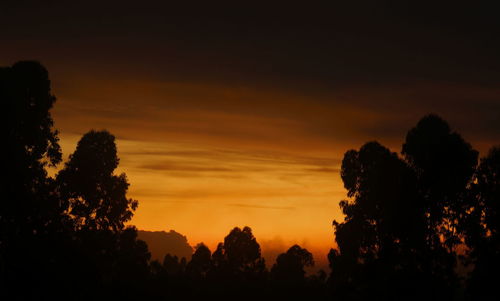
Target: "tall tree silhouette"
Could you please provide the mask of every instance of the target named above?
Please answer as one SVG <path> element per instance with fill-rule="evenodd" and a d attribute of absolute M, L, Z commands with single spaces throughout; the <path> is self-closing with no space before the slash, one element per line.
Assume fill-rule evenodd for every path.
<path fill-rule="evenodd" d="M 117 167 L 119 161 L 116 148 L 115 137 L 106 131 L 96 131 L 92 130 L 83 136 L 79 142 L 75 151 L 70 157 L 63 170 L 59 172 L 57 179 L 61 196 L 64 201 L 69 215 L 72 219 L 76 228 L 97 229 L 109 229 L 116 231 L 123 229 L 125 222 L 131 219 L 138 205 L 138 201 L 127 198 L 126 194 L 129 185 L 125 174 L 116 175 L 112 174 Z"/>
<path fill-rule="evenodd" d="M 463 220 L 471 205 L 466 196 L 477 159 L 477 152 L 456 133 L 451 131 L 447 123 L 435 115 L 429 115 L 420 120 L 416 127 L 409 131 L 403 149 L 404 160 L 376 142 L 366 143 L 359 151 L 351 150 L 345 154 L 342 164 L 341 176 L 351 201 L 341 201 L 340 205 L 346 217 L 342 223 L 334 221 L 336 239 L 339 249 L 331 251 L 329 257 L 332 270 L 331 281 L 336 291 L 344 295 L 349 294 L 353 297 L 370 297 L 365 293 L 379 292 L 379 298 L 387 298 L 415 291 L 419 293 L 406 296 L 416 298 L 430 294 L 436 298 L 451 298 L 458 283 L 455 272 L 456 256 L 454 248 L 463 238 Z"/>
<path fill-rule="evenodd" d="M 346 216 L 343 223 L 334 221 L 335 233 L 339 251 L 330 251 L 329 258 L 332 271 L 331 280 L 337 295 L 347 298 L 375 297 L 386 297 L 385 293 L 392 293 L 390 287 L 405 277 L 404 273 L 418 269 L 415 262 L 424 241 L 424 210 L 416 195 L 415 174 L 396 154 L 376 142 L 370 142 L 361 147 L 359 151 L 351 150 L 346 153 L 342 162 L 341 176 L 349 195 L 353 200 L 340 202 L 341 209 Z M 413 279 L 406 279 L 409 284 Z"/>
<path fill-rule="evenodd" d="M 0 291 L 16 290 L 19 285 L 32 285 L 32 290 L 18 289 L 19 298 L 29 297 L 25 295 L 38 290 L 39 297 L 52 287 L 48 284 L 62 273 L 58 264 L 64 253 L 58 252 L 59 246 L 65 244 L 60 223 L 61 212 L 58 200 L 53 192 L 53 181 L 47 176 L 46 167 L 57 165 L 61 160 L 61 153 L 58 141 L 58 133 L 54 128 L 50 111 L 56 99 L 51 93 L 50 82 L 47 70 L 39 62 L 29 61 L 15 63 L 12 67 L 0 68 L 0 102 L 2 106 L 2 126 L 0 132 L 3 143 L 0 152 L 4 177 L 0 183 L 0 267 Z"/>
<path fill-rule="evenodd" d="M 137 239 L 137 230 L 132 227 L 125 228 L 125 222 L 131 219 L 137 206 L 138 202 L 127 197 L 128 183 L 125 174 L 115 175 L 113 171 L 117 168 L 119 161 L 114 136 L 106 131 L 97 131 L 91 130 L 82 137 L 78 143 L 75 152 L 71 154 L 63 169 L 56 175 L 57 189 L 63 207 L 72 230 L 73 244 L 77 250 L 77 255 L 73 260 L 84 262 L 78 266 L 77 282 L 80 286 L 89 287 L 83 296 L 88 296 L 94 293 L 100 293 L 108 295 L 113 298 L 118 298 L 123 291 L 123 297 L 137 296 L 145 292 L 141 289 L 149 275 L 149 264 L 150 254 L 146 244 L 142 241 Z M 112 293 L 119 290 L 120 294 Z"/>
<path fill-rule="evenodd" d="M 477 166 L 478 152 L 456 132 L 452 131 L 447 122 L 435 115 L 428 115 L 421 119 L 415 127 L 409 131 L 401 151 L 407 162 L 414 170 L 417 176 L 418 192 L 426 211 L 426 223 L 427 269 L 439 287 L 446 287 L 457 286 L 458 279 L 455 272 L 457 255 L 457 246 L 464 243 L 468 217 L 475 205 L 475 201 L 468 196 L 468 189 L 473 182 L 474 172 Z"/>
<path fill-rule="evenodd" d="M 11 67 L 0 68 L 0 95 L 4 111 L 2 133 L 5 143 L 1 150 L 12 156 L 4 159 L 7 163 L 11 162 L 16 164 L 17 168 L 29 167 L 33 173 L 43 173 L 42 168 L 48 165 L 55 165 L 61 161 L 61 152 L 58 143 L 58 133 L 53 126 L 53 120 L 49 111 L 57 99 L 51 94 L 50 83 L 47 70 L 39 63 L 34 61 L 23 61 L 15 64 Z"/>
<path fill-rule="evenodd" d="M 438 247 L 442 244 L 439 238 L 443 237 L 445 245 L 449 250 L 461 242 L 458 223 L 462 221 L 470 206 L 465 196 L 467 189 L 477 165 L 478 152 L 457 133 L 452 131 L 447 123 L 437 115 L 428 115 L 420 120 L 415 128 L 411 129 L 408 133 L 402 148 L 402 153 L 410 166 L 414 169 L 417 175 L 419 192 L 425 204 L 428 217 L 428 243 L 433 247 Z"/>
<path fill-rule="evenodd" d="M 469 258 L 473 262 L 473 267 L 468 284 L 468 296 L 471 300 L 484 299 L 493 299 L 498 296 L 498 290 L 497 286 L 500 280 L 499 272 L 500 268 L 500 147 L 495 147 L 491 149 L 486 157 L 482 158 L 475 175 L 475 180 L 471 190 L 471 197 L 476 206 L 469 213 L 469 223 L 467 226 L 467 244 L 470 249 Z"/>
<path fill-rule="evenodd" d="M 58 133 L 54 128 L 50 110 L 57 99 L 51 94 L 50 83 L 47 70 L 37 62 L 25 61 L 16 63 L 12 67 L 0 68 L 0 98 L 4 113 L 2 119 L 3 125 L 1 130 L 3 145 L 1 149 L 2 165 L 3 171 L 6 176 L 1 182 L 0 223 L 8 223 L 1 230 L 11 229 L 14 236 L 16 231 L 24 231 L 20 228 L 25 228 L 28 232 L 32 232 L 31 227 L 45 226 L 58 204 L 50 195 L 50 181 L 45 170 L 45 166 L 54 166 L 60 162 L 62 156 L 58 142 Z M 1 239 L 7 239 L 4 235 Z"/>

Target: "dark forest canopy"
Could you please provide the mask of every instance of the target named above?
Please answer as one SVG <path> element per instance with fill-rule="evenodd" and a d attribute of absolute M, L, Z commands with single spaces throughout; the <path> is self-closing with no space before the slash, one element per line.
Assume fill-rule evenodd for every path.
<path fill-rule="evenodd" d="M 138 238 L 138 230 L 127 225 L 138 206 L 138 201 L 127 197 L 129 183 L 125 174 L 115 174 L 119 159 L 114 136 L 106 131 L 91 130 L 81 138 L 74 152 L 55 177 L 48 177 L 46 167 L 59 165 L 62 155 L 50 111 L 56 100 L 50 89 L 48 71 L 39 62 L 25 61 L 0 69 L 0 100 L 3 107 L 2 130 L 2 165 L 6 176 L 0 184 L 0 296 L 7 300 L 10 295 L 22 299 L 144 299 L 195 298 L 244 299 L 289 298 L 357 300 L 362 299 L 413 299 L 454 300 L 492 298 L 498 295 L 496 285 L 500 280 L 497 272 L 500 267 L 500 147 L 493 147 L 484 158 L 478 158 L 478 152 L 443 119 L 435 115 L 424 116 L 408 133 L 399 155 L 375 141 L 366 143 L 357 150 L 347 150 L 342 161 L 341 176 L 349 199 L 339 202 L 345 219 L 333 222 L 337 248 L 328 255 L 331 271 L 308 276 L 304 269 L 315 264 L 309 251 L 297 245 L 292 246 L 267 268 L 259 245 L 250 227 L 234 227 L 214 251 L 200 243 L 183 258 L 168 253 L 160 260 L 152 260 L 147 244 Z M 470 273 L 458 273 L 464 265 Z"/>

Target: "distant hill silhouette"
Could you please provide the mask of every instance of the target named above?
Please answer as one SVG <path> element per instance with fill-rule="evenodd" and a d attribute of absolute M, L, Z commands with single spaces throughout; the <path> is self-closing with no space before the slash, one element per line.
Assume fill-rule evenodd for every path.
<path fill-rule="evenodd" d="M 158 260 L 162 262 L 166 254 L 176 255 L 179 258 L 185 257 L 187 261 L 190 260 L 193 253 L 193 248 L 188 244 L 187 237 L 173 230 L 168 231 L 170 232 L 160 231 L 150 231 L 138 230 L 138 238 L 146 242 L 151 253 L 151 260 Z"/>

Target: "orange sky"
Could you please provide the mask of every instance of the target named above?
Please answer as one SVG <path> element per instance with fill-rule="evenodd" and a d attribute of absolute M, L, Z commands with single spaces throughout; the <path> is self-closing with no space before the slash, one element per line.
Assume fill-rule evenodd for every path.
<path fill-rule="evenodd" d="M 53 111 L 56 125 L 61 131 L 61 145 L 66 156 L 72 152 L 80 135 L 91 128 L 105 128 L 116 134 L 120 160 L 120 171 L 126 173 L 131 183 L 129 195 L 141 203 L 131 223 L 140 229 L 155 230 L 175 230 L 187 236 L 191 245 L 204 241 L 213 250 L 234 226 L 251 226 L 265 253 L 283 252 L 295 242 L 315 253 L 318 263 L 324 265 L 329 248 L 333 246 L 332 220 L 341 218 L 337 203 L 344 195 L 339 174 L 340 159 L 345 146 L 332 139 L 325 141 L 308 131 L 308 123 L 302 119 L 308 115 L 317 116 L 321 111 L 321 107 L 290 95 L 280 95 L 276 91 L 258 92 L 248 89 L 172 83 L 122 82 L 107 81 L 108 85 L 100 85 L 95 82 L 87 83 L 93 89 L 86 89 L 85 80 L 78 84 L 76 89 L 59 87 L 54 79 L 54 88 L 60 100 Z M 263 114 L 252 108 L 258 103 L 271 103 L 268 109 L 260 108 Z M 241 99 L 254 100 L 252 105 L 236 105 Z M 335 110 L 324 112 L 324 118 L 335 118 Z M 203 107 L 204 99 L 214 99 L 210 108 Z M 155 101 L 165 101 L 169 104 L 155 108 Z M 111 96 L 119 101 L 101 101 Z M 357 114 L 346 108 L 342 114 Z M 187 106 L 186 99 L 193 99 Z M 278 97 L 285 98 L 281 104 Z"/>
<path fill-rule="evenodd" d="M 326 260 L 325 255 L 334 244 L 332 220 L 342 218 L 337 203 L 346 196 L 338 172 L 344 152 L 374 139 L 398 153 L 406 133 L 424 114 L 437 113 L 483 153 L 491 146 L 500 142 L 500 61 L 496 11 L 470 5 L 432 3 L 432 7 L 398 2 L 389 7 L 376 2 L 330 1 L 323 6 L 311 5 L 250 4 L 238 2 L 218 7 L 211 2 L 192 3 L 151 0 L 145 4 L 134 1 L 70 1 L 50 0 L 27 4 L 23 1 L 0 2 L 0 64 L 5 67 L 19 60 L 39 60 L 49 70 L 53 91 L 58 98 L 53 114 L 65 157 L 72 153 L 79 138 L 90 129 L 107 129 L 116 136 L 121 160 L 119 170 L 126 173 L 131 184 L 129 195 L 141 203 L 131 223 L 144 230 L 175 230 L 187 236 L 192 245 L 202 241 L 212 248 L 235 226 L 251 226 L 265 253 L 277 253 L 297 242 L 313 252 L 322 266 Z"/>
<path fill-rule="evenodd" d="M 326 253 L 334 244 L 332 219 L 343 219 L 337 203 L 346 196 L 339 174 L 340 163 L 344 152 L 351 148 L 358 148 L 362 143 L 376 139 L 398 152 L 406 131 L 425 113 L 393 116 L 372 110 L 364 110 L 345 102 L 326 106 L 317 95 L 296 95 L 280 89 L 270 90 L 251 87 L 166 81 L 136 80 L 119 80 L 80 76 L 76 79 L 64 80 L 53 76 L 53 89 L 59 99 L 53 112 L 56 125 L 61 131 L 61 145 L 66 156 L 72 152 L 80 136 L 90 129 L 107 129 L 116 135 L 120 160 L 119 172 L 125 172 L 131 184 L 129 194 L 141 203 L 131 223 L 144 230 L 175 230 L 187 236 L 190 244 L 205 243 L 213 250 L 234 226 L 251 226 L 269 260 L 296 242 L 313 252 L 319 265 L 326 266 Z M 377 129 L 391 123 L 400 125 L 383 136 Z M 370 98 L 384 97 L 387 91 L 370 88 Z M 443 86 L 439 89 L 428 87 L 429 93 L 438 94 L 451 87 Z M 351 91 L 350 97 L 367 97 L 364 92 Z M 392 90 L 402 98 L 408 93 L 404 89 Z M 345 97 L 343 92 L 320 97 Z M 471 94 L 489 92 L 482 91 L 466 91 Z"/>

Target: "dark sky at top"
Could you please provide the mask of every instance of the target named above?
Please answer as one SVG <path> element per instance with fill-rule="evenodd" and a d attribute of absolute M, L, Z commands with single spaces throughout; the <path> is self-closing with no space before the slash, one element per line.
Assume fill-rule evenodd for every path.
<path fill-rule="evenodd" d="M 155 106 L 173 108 L 188 107 L 269 117 L 299 120 L 309 127 L 308 132 L 338 140 L 358 135 L 350 129 L 358 127 L 370 139 L 389 137 L 401 141 L 406 130 L 425 114 L 439 113 L 482 150 L 500 140 L 500 20 L 497 7 L 483 1 L 355 1 L 305 2 L 294 4 L 284 2 L 228 1 L 28 1 L 3 1 L 0 5 L 0 59 L 4 66 L 21 59 L 38 59 L 48 67 L 60 96 L 67 96 L 70 102 L 77 93 L 81 98 L 72 102 L 109 103 L 109 111 L 114 109 L 114 99 L 99 97 L 97 86 L 116 87 L 116 100 L 124 94 L 146 99 L 145 95 L 128 91 L 110 80 L 137 80 L 153 83 L 171 82 L 231 88 L 248 88 L 253 91 L 275 92 L 282 95 L 228 97 L 224 99 L 197 88 L 198 93 L 177 101 L 156 101 Z M 371 123 L 342 116 L 341 111 L 347 106 L 364 116 L 368 113 L 378 116 Z M 312 110 L 309 117 L 303 109 L 305 102 L 332 110 L 332 115 Z M 295 109 L 287 99 L 290 95 L 302 97 Z M 70 87 L 77 86 L 88 92 L 66 92 Z M 73 79 L 85 76 L 87 84 Z M 121 99 L 121 103 L 134 103 L 134 100 Z M 97 90 L 92 93 L 87 91 L 93 87 Z"/>
<path fill-rule="evenodd" d="M 395 84 L 416 81 L 441 81 L 485 85 L 497 84 L 500 70 L 499 54 L 499 25 L 498 10 L 479 1 L 448 4 L 399 1 L 332 1 L 330 5 L 308 4 L 276 4 L 239 1 L 215 4 L 201 1 L 3 1 L 0 13 L 0 20 L 3 48 L 10 50 L 9 44 L 24 41 L 39 49 L 42 56 L 50 52 L 62 54 L 64 50 L 79 49 L 72 57 L 59 57 L 64 61 L 79 59 L 84 65 L 98 58 L 98 63 L 119 64 L 128 63 L 131 71 L 142 72 L 146 70 L 167 77 L 173 74 L 201 80 L 256 81 L 290 84 L 298 81 L 316 84 L 327 89 L 346 84 Z"/>

